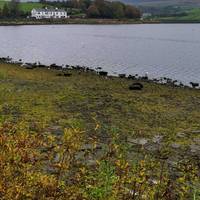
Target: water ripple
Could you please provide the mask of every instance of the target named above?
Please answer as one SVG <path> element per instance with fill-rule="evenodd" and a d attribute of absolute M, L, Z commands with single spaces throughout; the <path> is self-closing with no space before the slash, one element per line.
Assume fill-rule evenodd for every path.
<path fill-rule="evenodd" d="M 186 83 L 190 81 L 200 82 L 200 58 L 199 54 L 200 50 L 200 24 L 183 24 L 179 25 L 171 24 L 160 24 L 156 25 L 122 25 L 118 26 L 110 25 L 78 25 L 28 26 L 0 27 L 0 56 L 10 56 L 16 59 L 22 59 L 28 62 L 40 61 L 46 64 L 56 63 L 59 64 L 85 65 L 91 67 L 102 67 L 110 73 L 122 73 L 133 74 L 138 73 L 142 75 L 147 71 L 151 77 L 156 77 L 167 76 L 171 78 L 180 80 Z"/>

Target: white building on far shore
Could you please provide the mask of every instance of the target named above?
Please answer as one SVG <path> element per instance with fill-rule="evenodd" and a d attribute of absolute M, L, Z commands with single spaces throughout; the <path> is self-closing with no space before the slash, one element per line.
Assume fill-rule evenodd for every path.
<path fill-rule="evenodd" d="M 31 13 L 31 17 L 33 18 L 40 19 L 44 19 L 57 18 L 61 19 L 62 18 L 67 18 L 70 16 L 68 16 L 66 11 L 63 9 L 57 9 L 59 8 L 51 9 L 46 8 L 42 9 L 34 9 L 36 8 L 32 9 Z"/>
<path fill-rule="evenodd" d="M 141 19 L 145 19 L 153 17 L 152 16 L 152 14 L 150 13 L 143 13 Z"/>

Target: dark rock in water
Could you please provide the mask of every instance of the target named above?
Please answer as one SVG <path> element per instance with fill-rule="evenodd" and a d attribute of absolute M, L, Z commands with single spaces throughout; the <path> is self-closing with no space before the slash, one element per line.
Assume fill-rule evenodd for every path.
<path fill-rule="evenodd" d="M 69 67 L 72 69 L 76 69 L 76 67 L 72 65 Z"/>
<path fill-rule="evenodd" d="M 86 68 L 86 71 L 89 72 L 97 72 L 95 70 L 90 68 Z"/>
<path fill-rule="evenodd" d="M 97 70 L 102 70 L 102 67 L 96 67 L 98 68 L 94 68 Z"/>
<path fill-rule="evenodd" d="M 12 57 L 11 59 L 8 55 L 8 57 L 1 57 L 0 60 L 2 62 L 8 62 L 12 61 Z"/>
<path fill-rule="evenodd" d="M 126 78 L 126 74 L 119 74 L 118 76 L 121 78 Z"/>
<path fill-rule="evenodd" d="M 21 66 L 23 63 L 23 62 L 18 61 L 14 61 L 13 63 Z"/>
<path fill-rule="evenodd" d="M 50 67 L 51 69 L 55 69 L 58 70 L 62 68 L 63 67 L 55 64 L 51 64 Z"/>
<path fill-rule="evenodd" d="M 30 63 L 26 62 L 25 64 L 31 66 L 36 66 L 36 64 L 34 63 Z"/>
<path fill-rule="evenodd" d="M 72 69 L 80 71 L 85 71 L 87 69 L 85 67 L 78 65 L 74 66 L 71 66 Z"/>
<path fill-rule="evenodd" d="M 169 78 L 167 78 L 166 81 L 167 84 L 169 84 L 173 83 L 173 80 Z"/>
<path fill-rule="evenodd" d="M 108 72 L 104 71 L 100 71 L 99 74 L 101 76 L 107 76 L 108 74 Z"/>
<path fill-rule="evenodd" d="M 143 88 L 143 84 L 139 83 L 134 83 L 128 87 L 130 88 L 128 89 L 133 90 L 142 90 Z"/>
<path fill-rule="evenodd" d="M 155 78 L 151 80 L 155 83 L 158 83 L 159 81 L 160 80 Z"/>
<path fill-rule="evenodd" d="M 143 76 L 139 79 L 144 80 L 148 80 L 148 76 Z"/>
<path fill-rule="evenodd" d="M 137 78 L 135 76 L 131 75 L 129 75 L 128 78 L 129 79 L 135 80 Z"/>
<path fill-rule="evenodd" d="M 199 83 L 190 82 L 191 86 L 194 88 L 199 87 Z"/>
<path fill-rule="evenodd" d="M 32 66 L 28 66 L 28 65 L 24 67 L 27 69 L 34 69 L 36 67 Z"/>
<path fill-rule="evenodd" d="M 184 85 L 181 81 L 179 84 L 179 87 L 184 87 Z"/>
<path fill-rule="evenodd" d="M 172 82 L 173 84 L 177 84 L 178 82 L 178 80 L 173 80 Z"/>
<path fill-rule="evenodd" d="M 34 69 L 36 67 L 34 66 L 30 63 L 27 63 L 20 65 L 26 69 Z"/>
<path fill-rule="evenodd" d="M 47 66 L 42 64 L 38 64 L 37 67 L 42 68 L 48 67 Z"/>
<path fill-rule="evenodd" d="M 66 68 L 70 68 L 70 65 L 65 65 Z"/>
<path fill-rule="evenodd" d="M 88 67 L 84 67 L 84 69 L 83 67 L 84 71 L 89 72 L 96 71 Z"/>
<path fill-rule="evenodd" d="M 77 69 L 82 71 L 86 71 L 90 69 L 89 67 L 81 66 L 77 65 Z"/>

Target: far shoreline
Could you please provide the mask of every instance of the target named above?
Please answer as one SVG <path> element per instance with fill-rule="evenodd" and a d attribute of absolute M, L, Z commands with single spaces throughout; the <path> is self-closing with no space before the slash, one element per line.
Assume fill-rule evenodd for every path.
<path fill-rule="evenodd" d="M 49 20 L 40 20 L 18 19 L 0 20 L 0 26 L 4 26 L 25 25 L 74 25 L 72 24 L 79 25 L 112 25 L 131 24 L 146 24 L 161 23 L 158 21 L 146 21 L 126 19 L 92 19 L 94 18 L 87 19 L 83 19 L 78 18 L 74 19 L 56 20 L 51 19 Z"/>
<path fill-rule="evenodd" d="M 32 70 L 38 68 L 51 70 L 59 72 L 71 71 L 84 72 L 89 72 L 92 74 L 94 74 L 102 76 L 109 78 L 115 78 L 131 80 L 136 81 L 140 81 L 149 83 L 153 83 L 155 84 L 168 86 L 178 88 L 187 88 L 200 90 L 200 83 L 198 82 L 193 82 L 183 83 L 182 81 L 168 77 L 148 77 L 148 75 L 134 74 L 119 73 L 115 74 L 111 74 L 107 71 L 106 71 L 101 67 L 94 68 L 92 67 L 77 65 L 67 65 L 69 64 L 63 65 L 58 65 L 55 63 L 49 64 L 47 65 L 39 62 L 29 63 L 22 61 L 22 59 L 19 59 L 19 61 L 14 60 L 8 56 L 9 57 L 0 57 L 0 65 L 3 64 L 7 64 L 30 70 Z"/>
<path fill-rule="evenodd" d="M 3 20 L 2 18 L 0 21 L 0 26 L 13 26 L 32 25 L 120 25 L 149 24 L 196 24 L 194 23 L 199 24 L 200 22 L 200 21 L 192 20 L 188 21 L 176 20 L 146 20 L 126 19 L 101 19 L 87 18 L 83 19 L 79 18 L 75 18 L 73 19 L 69 19 L 57 20 L 53 19 L 45 20 L 23 19 L 7 19 Z"/>

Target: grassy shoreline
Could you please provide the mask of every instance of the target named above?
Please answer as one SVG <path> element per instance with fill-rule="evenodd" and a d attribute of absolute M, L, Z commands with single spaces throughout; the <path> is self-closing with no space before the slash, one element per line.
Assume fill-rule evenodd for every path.
<path fill-rule="evenodd" d="M 5 20 L 1 19 L 0 22 L 0 26 L 7 26 L 34 25 L 70 25 L 77 24 L 93 25 L 114 25 L 133 24 L 172 24 L 170 23 L 179 24 L 185 24 L 196 23 L 200 23 L 200 21 L 198 20 L 174 20 L 166 19 L 146 20 L 141 20 L 121 19 L 77 19 L 55 20 L 36 20 L 22 19 L 18 19 L 12 20 L 14 19 Z"/>
<path fill-rule="evenodd" d="M 122 24 L 134 24 L 153 23 L 160 23 L 157 21 L 142 21 L 138 20 L 120 19 L 74 19 L 56 20 L 37 20 L 21 19 L 19 19 L 14 20 L 0 20 L 0 26 L 13 25 L 38 25 L 61 24 L 101 24 L 99 25 L 103 24 L 107 25 L 111 24 L 115 25 Z"/>
<path fill-rule="evenodd" d="M 102 77 L 93 72 L 84 72 L 80 70 L 68 70 L 69 76 L 62 76 L 58 70 L 49 70 L 45 68 L 26 69 L 15 64 L 0 63 L 0 157 L 1 161 L 0 168 L 0 199 L 45 199 L 49 198 L 58 199 L 96 199 L 100 200 L 109 199 L 119 200 L 130 199 L 171 199 L 193 199 L 200 196 L 199 158 L 200 122 L 200 91 L 186 87 L 182 88 L 163 85 L 145 81 L 139 81 L 144 85 L 144 89 L 140 91 L 129 91 L 129 84 L 138 81 L 115 77 Z"/>

